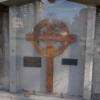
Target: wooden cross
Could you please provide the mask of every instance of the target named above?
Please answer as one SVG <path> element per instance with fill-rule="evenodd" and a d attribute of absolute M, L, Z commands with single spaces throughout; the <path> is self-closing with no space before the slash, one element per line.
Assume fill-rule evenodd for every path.
<path fill-rule="evenodd" d="M 53 92 L 53 62 L 54 64 L 53 59 L 54 57 L 59 55 L 65 51 L 70 41 L 71 42 L 75 42 L 76 38 L 76 36 L 74 35 L 70 35 L 68 29 L 65 24 L 60 21 L 57 20 L 53 18 L 54 16 L 54 14 L 49 14 L 48 17 L 49 15 L 49 20 L 47 19 L 45 19 L 39 22 L 34 29 L 33 33 L 31 34 L 26 34 L 26 40 L 31 41 L 33 41 L 34 46 L 39 53 L 47 57 L 47 73 L 46 88 L 46 92 L 54 93 Z M 54 42 L 58 42 L 56 41 L 62 41 L 63 43 L 62 47 L 59 50 L 55 51 L 54 50 Z M 47 51 L 43 49 L 39 46 L 38 41 L 45 41 L 47 44 Z M 62 29 L 63 33 L 62 35 L 59 35 L 57 30 L 54 30 L 54 25 L 56 25 L 60 27 Z M 38 34 L 39 29 L 45 25 L 47 25 L 47 30 L 43 30 L 43 34 Z"/>

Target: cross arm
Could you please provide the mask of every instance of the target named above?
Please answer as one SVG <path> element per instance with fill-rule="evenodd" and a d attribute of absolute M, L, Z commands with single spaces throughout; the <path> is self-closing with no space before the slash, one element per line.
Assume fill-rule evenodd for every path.
<path fill-rule="evenodd" d="M 69 42 L 75 42 L 76 40 L 76 36 L 74 35 L 52 35 L 38 34 L 35 35 L 31 34 L 26 34 L 26 40 L 33 41 L 55 41 L 56 43 L 56 41 Z"/>
<path fill-rule="evenodd" d="M 31 41 L 33 41 L 34 36 L 32 35 L 34 34 L 26 34 L 26 40 Z"/>
<path fill-rule="evenodd" d="M 38 34 L 32 35 L 34 34 L 26 34 L 26 40 L 31 41 L 45 41 L 47 37 L 47 35 Z"/>
<path fill-rule="evenodd" d="M 74 35 L 59 35 L 56 40 L 56 41 L 69 42 L 75 42 L 76 40 L 76 36 Z"/>
<path fill-rule="evenodd" d="M 52 37 L 49 38 L 49 36 L 44 34 L 34 34 L 36 35 L 30 34 L 26 34 L 26 40 L 31 41 L 45 41 L 49 39 Z"/>

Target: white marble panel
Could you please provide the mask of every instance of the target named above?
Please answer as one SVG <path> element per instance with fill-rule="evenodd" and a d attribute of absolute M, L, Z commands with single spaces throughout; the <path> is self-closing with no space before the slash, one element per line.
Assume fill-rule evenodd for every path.
<path fill-rule="evenodd" d="M 60 55 L 54 58 L 54 93 L 62 93 L 66 94 L 80 96 L 78 95 L 82 96 L 83 94 L 83 90 L 84 74 L 85 58 L 85 53 L 84 55 L 86 44 L 86 38 L 87 24 L 86 26 L 87 18 L 86 20 L 87 16 L 87 9 L 82 9 L 81 11 L 80 9 L 79 16 L 76 16 L 75 19 L 72 24 L 70 24 L 71 29 L 70 30 L 70 34 L 72 34 L 76 35 L 76 42 L 74 43 L 70 43 L 66 50 Z M 66 65 L 62 65 L 62 60 L 63 58 L 68 59 L 77 59 L 78 61 L 78 65 L 76 66 L 72 65 L 74 66 Z M 61 45 L 61 43 L 58 43 L 56 47 L 56 43 L 55 46 L 55 50 L 59 48 Z M 69 26 L 69 23 L 65 22 L 63 22 L 67 25 L 65 26 Z"/>
<path fill-rule="evenodd" d="M 9 19 L 10 17 L 9 21 L 10 19 L 10 25 L 9 23 L 10 28 L 9 32 L 10 46 L 10 92 L 16 92 L 17 91 L 16 88 L 16 80 L 17 82 L 16 77 L 16 27 L 15 29 L 16 25 L 16 23 L 15 21 L 13 25 L 12 21 L 13 22 L 12 18 L 13 20 L 14 16 L 16 16 L 15 6 L 11 6 L 13 7 L 10 7 L 9 11 L 10 9 Z M 14 35 L 14 38 L 11 37 Z"/>

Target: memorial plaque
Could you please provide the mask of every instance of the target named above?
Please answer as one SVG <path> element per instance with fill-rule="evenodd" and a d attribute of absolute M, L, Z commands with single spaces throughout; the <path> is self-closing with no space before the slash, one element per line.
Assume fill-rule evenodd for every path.
<path fill-rule="evenodd" d="M 41 67 L 41 57 L 24 57 L 24 67 Z"/>
<path fill-rule="evenodd" d="M 76 59 L 62 59 L 62 65 L 73 65 L 77 66 L 78 60 Z"/>

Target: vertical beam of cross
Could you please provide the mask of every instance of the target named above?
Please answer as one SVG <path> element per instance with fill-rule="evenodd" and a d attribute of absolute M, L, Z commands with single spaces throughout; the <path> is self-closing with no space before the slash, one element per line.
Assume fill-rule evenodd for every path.
<path fill-rule="evenodd" d="M 54 93 L 53 92 L 53 57 L 54 59 L 53 55 L 54 45 L 50 43 L 47 43 L 47 74 L 46 87 L 46 92 Z"/>
<path fill-rule="evenodd" d="M 54 56 L 53 58 L 54 47 L 54 43 L 52 42 L 47 42 L 47 72 L 46 85 L 46 92 L 54 93 L 53 92 L 53 60 Z M 53 24 L 54 15 L 55 14 L 51 13 L 49 14 L 48 15 L 48 21 L 47 30 L 54 30 L 54 22 Z"/>

